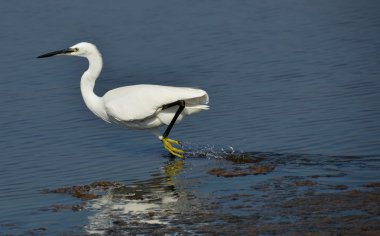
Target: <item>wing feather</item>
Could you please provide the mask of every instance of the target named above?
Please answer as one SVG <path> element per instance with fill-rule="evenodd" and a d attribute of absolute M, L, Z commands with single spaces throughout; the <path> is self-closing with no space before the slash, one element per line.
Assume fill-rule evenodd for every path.
<path fill-rule="evenodd" d="M 208 103 L 208 96 L 206 92 L 200 89 L 181 87 L 177 87 L 154 85 L 135 85 L 131 86 L 126 86 L 111 90 L 103 96 L 104 105 L 108 114 L 118 121 L 129 121 L 142 120 L 152 116 L 161 110 L 162 106 L 180 100 L 185 100 L 187 105 L 191 106 L 204 105 Z"/>

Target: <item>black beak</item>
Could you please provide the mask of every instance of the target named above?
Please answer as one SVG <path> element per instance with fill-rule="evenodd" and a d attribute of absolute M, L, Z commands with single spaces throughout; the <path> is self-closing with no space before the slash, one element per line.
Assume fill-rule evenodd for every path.
<path fill-rule="evenodd" d="M 70 48 L 65 49 L 56 51 L 55 51 L 41 55 L 36 58 L 42 58 L 49 57 L 60 54 L 65 54 L 69 53 L 74 52 L 74 49 Z"/>

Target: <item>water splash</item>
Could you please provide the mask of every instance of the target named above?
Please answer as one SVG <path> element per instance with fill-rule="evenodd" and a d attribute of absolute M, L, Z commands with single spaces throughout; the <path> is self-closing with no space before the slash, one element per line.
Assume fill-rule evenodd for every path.
<path fill-rule="evenodd" d="M 216 159 L 225 158 L 226 155 L 230 155 L 238 153 L 244 153 L 240 151 L 236 151 L 232 146 L 224 145 L 206 144 L 202 144 L 189 142 L 185 142 L 183 143 L 182 143 L 185 153 L 186 157 L 197 158 L 201 158 Z"/>

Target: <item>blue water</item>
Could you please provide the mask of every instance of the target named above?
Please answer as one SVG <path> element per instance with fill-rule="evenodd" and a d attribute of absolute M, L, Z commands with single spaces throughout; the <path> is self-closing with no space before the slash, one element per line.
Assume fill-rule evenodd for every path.
<path fill-rule="evenodd" d="M 306 1 L 302 0 L 270 1 L 84 1 L 74 2 L 22 1 L 0 1 L 0 72 L 0 129 L 0 234 L 15 226 L 17 233 L 44 226 L 52 233 L 73 232 L 82 230 L 92 212 L 56 214 L 41 210 L 57 202 L 72 201 L 61 196 L 40 194 L 42 189 L 84 184 L 98 180 L 133 182 L 146 180 L 160 174 L 169 157 L 159 141 L 148 132 L 130 130 L 107 124 L 95 117 L 85 106 L 79 90 L 79 80 L 87 65 L 82 58 L 63 57 L 35 59 L 40 54 L 65 48 L 82 41 L 92 42 L 97 45 L 104 58 L 104 68 L 94 90 L 99 96 L 115 87 L 142 83 L 197 87 L 209 92 L 211 109 L 191 117 L 173 128 L 171 136 L 187 143 L 195 152 L 227 149 L 231 147 L 238 152 L 257 152 L 286 153 L 331 156 L 355 156 L 360 158 L 350 167 L 372 165 L 379 169 L 380 143 L 380 5 L 378 1 Z M 239 186 L 240 181 L 232 181 L 215 177 L 205 178 L 204 166 L 212 166 L 215 160 L 208 158 L 188 158 L 179 179 L 191 179 L 198 183 L 186 182 L 198 194 L 211 192 L 223 186 Z M 340 181 L 354 184 L 363 182 L 360 176 L 366 176 L 366 182 L 379 180 L 380 176 L 369 167 L 357 170 L 362 174 L 349 176 Z M 307 176 L 306 169 L 294 165 L 292 172 Z M 274 175 L 285 175 L 287 170 L 280 170 Z M 253 181 L 254 176 L 250 176 L 244 181 Z M 376 161 L 367 164 L 368 157 Z"/>

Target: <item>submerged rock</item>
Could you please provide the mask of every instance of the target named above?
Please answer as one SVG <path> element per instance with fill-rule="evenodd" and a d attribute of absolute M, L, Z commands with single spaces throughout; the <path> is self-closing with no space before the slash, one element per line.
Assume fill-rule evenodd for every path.
<path fill-rule="evenodd" d="M 67 187 L 63 187 L 55 189 L 46 189 L 41 192 L 46 193 L 51 193 L 68 194 L 76 198 L 78 198 L 84 200 L 90 200 L 95 199 L 100 197 L 102 195 L 96 194 L 95 193 L 95 192 L 108 190 L 109 188 L 117 186 L 116 185 L 116 184 L 112 182 L 106 181 L 100 181 L 98 182 L 94 182 L 88 185 L 84 185 Z"/>
<path fill-rule="evenodd" d="M 212 168 L 208 170 L 208 174 L 217 176 L 226 177 L 226 178 L 242 176 L 251 175 L 266 174 L 273 171 L 275 166 L 271 165 L 263 165 L 257 166 L 253 165 L 245 168 L 238 167 L 233 169 L 227 170 L 223 168 Z"/>

